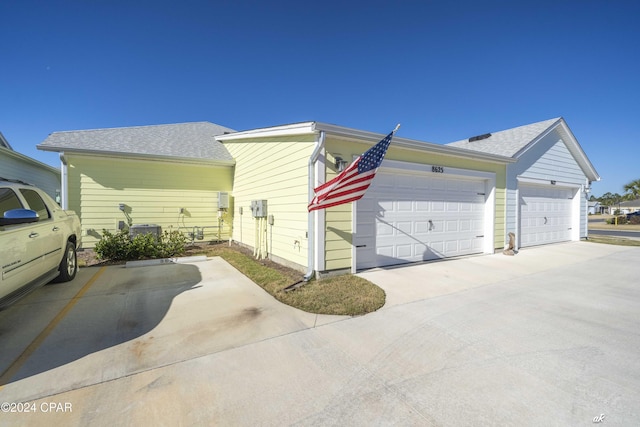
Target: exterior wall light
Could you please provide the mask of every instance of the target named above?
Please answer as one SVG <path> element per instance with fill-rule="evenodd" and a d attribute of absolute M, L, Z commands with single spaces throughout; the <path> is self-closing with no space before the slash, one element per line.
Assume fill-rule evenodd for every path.
<path fill-rule="evenodd" d="M 348 162 L 340 157 L 335 157 L 335 165 L 336 169 L 338 172 L 342 172 L 346 167 Z"/>

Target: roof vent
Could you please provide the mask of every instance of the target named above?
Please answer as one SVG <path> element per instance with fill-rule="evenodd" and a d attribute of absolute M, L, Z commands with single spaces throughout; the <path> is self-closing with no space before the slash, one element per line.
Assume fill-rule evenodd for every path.
<path fill-rule="evenodd" d="M 471 137 L 467 140 L 470 142 L 472 142 L 486 139 L 492 136 L 492 134 L 490 133 L 480 135 Z"/>

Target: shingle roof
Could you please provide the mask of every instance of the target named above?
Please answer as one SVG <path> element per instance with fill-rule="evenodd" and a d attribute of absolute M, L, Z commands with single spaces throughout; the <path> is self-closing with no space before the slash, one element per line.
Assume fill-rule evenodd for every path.
<path fill-rule="evenodd" d="M 223 144 L 215 140 L 215 136 L 236 131 L 229 128 L 208 122 L 191 122 L 186 123 L 131 127 L 55 132 L 51 133 L 37 148 L 47 151 L 58 151 L 97 152 L 180 158 L 188 158 L 227 161 L 233 161 L 232 157 Z"/>
<path fill-rule="evenodd" d="M 450 143 L 446 145 L 487 153 L 510 157 L 514 157 L 517 154 L 541 134 L 558 122 L 562 118 L 555 118 L 527 125 L 492 133 L 490 137 L 471 142 L 467 139 Z"/>
<path fill-rule="evenodd" d="M 624 207 L 636 207 L 640 206 L 640 199 L 634 199 L 636 200 L 632 200 L 619 203 L 619 206 Z"/>

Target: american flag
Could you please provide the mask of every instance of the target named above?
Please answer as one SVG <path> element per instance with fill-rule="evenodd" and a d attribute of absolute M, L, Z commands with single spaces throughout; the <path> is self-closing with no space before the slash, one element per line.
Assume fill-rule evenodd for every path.
<path fill-rule="evenodd" d="M 328 182 L 314 189 L 315 196 L 309 204 L 307 209 L 310 211 L 327 208 L 354 201 L 362 198 L 372 181 L 378 168 L 383 160 L 392 138 L 399 126 L 379 142 L 357 158 L 356 160 L 337 176 Z"/>

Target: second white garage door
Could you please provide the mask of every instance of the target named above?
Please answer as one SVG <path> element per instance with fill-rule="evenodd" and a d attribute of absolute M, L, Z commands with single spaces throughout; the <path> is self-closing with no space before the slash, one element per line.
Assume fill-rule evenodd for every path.
<path fill-rule="evenodd" d="M 358 269 L 435 259 L 483 252 L 485 221 L 486 181 L 482 179 L 444 177 L 437 174 L 391 172 L 380 169 L 364 198 L 357 202 L 357 231 L 354 240 Z"/>
<path fill-rule="evenodd" d="M 524 247 L 538 245 L 568 241 L 572 239 L 573 229 L 573 213 L 572 208 L 575 189 L 562 187 L 535 185 L 521 185 L 519 189 L 520 193 L 520 231 L 521 235 L 520 246 Z"/>

